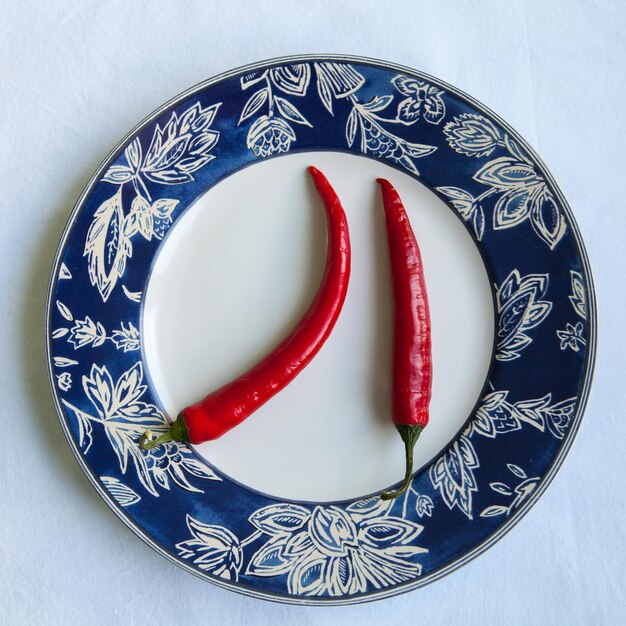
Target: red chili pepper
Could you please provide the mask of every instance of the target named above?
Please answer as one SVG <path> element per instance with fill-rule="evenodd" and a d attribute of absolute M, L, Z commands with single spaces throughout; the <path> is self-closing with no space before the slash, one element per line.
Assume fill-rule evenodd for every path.
<path fill-rule="evenodd" d="M 404 480 L 399 489 L 382 493 L 380 497 L 386 500 L 395 498 L 405 492 L 411 482 L 414 445 L 428 422 L 432 383 L 432 367 L 430 317 L 422 260 L 417 242 L 398 192 L 386 179 L 376 180 L 381 184 L 386 221 L 394 303 L 392 398 L 392 419 L 405 445 L 406 471 Z"/>
<path fill-rule="evenodd" d="M 154 440 L 148 442 L 149 434 L 143 434 L 139 444 L 142 449 L 149 449 L 168 441 L 186 441 L 196 444 L 217 438 L 239 424 L 292 381 L 314 357 L 328 338 L 337 320 L 346 297 L 350 272 L 351 252 L 347 219 L 337 195 L 324 175 L 314 167 L 308 167 L 326 210 L 328 239 L 326 268 L 319 288 L 310 306 L 292 332 L 268 355 L 244 374 L 210 394 L 198 403 L 183 409 L 167 432 Z"/>

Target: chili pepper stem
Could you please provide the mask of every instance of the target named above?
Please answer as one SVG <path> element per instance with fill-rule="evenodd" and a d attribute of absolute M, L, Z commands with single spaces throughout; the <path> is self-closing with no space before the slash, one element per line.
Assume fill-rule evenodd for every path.
<path fill-rule="evenodd" d="M 181 412 L 177 418 L 170 426 L 168 430 L 154 440 L 149 440 L 150 435 L 149 431 L 144 432 L 141 437 L 139 443 L 139 447 L 143 450 L 149 450 L 168 442 L 175 441 L 189 442 L 189 433 Z"/>
<path fill-rule="evenodd" d="M 423 425 L 397 424 L 396 427 L 405 445 L 406 470 L 404 479 L 402 484 L 396 491 L 386 491 L 380 494 L 381 499 L 386 500 L 394 499 L 405 493 L 411 483 L 413 470 L 413 453 L 414 447 L 424 427 Z"/>

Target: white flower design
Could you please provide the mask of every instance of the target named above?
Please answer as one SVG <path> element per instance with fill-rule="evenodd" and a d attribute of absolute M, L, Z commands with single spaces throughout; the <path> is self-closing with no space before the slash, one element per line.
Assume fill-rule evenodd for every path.
<path fill-rule="evenodd" d="M 238 539 L 233 533 L 224 527 L 205 524 L 187 515 L 186 524 L 194 538 L 176 544 L 179 556 L 187 560 L 191 560 L 198 568 L 220 578 L 231 581 L 237 581 L 243 560 L 242 549 Z"/>
<path fill-rule="evenodd" d="M 571 270 L 570 273 L 572 294 L 568 297 L 575 311 L 581 318 L 586 319 L 587 313 L 587 308 L 586 295 L 583 276 L 578 271 Z"/>
<path fill-rule="evenodd" d="M 75 320 L 69 309 L 62 302 L 57 302 L 57 306 L 62 315 L 66 320 L 75 322 L 72 328 L 58 327 L 52 334 L 52 339 L 58 339 L 65 336 L 68 342 L 73 345 L 75 350 L 88 346 L 95 348 L 103 345 L 106 340 L 112 341 L 116 348 L 128 352 L 140 349 L 140 337 L 138 329 L 129 321 L 126 327 L 122 321 L 120 330 L 115 330 L 109 338 L 101 322 L 95 322 L 87 315 L 84 320 Z"/>
<path fill-rule="evenodd" d="M 490 488 L 495 492 L 502 495 L 513 498 L 509 505 L 493 505 L 486 508 L 480 513 L 480 517 L 493 517 L 503 515 L 509 516 L 511 512 L 520 507 L 534 491 L 540 481 L 540 477 L 535 477 L 529 478 L 524 470 L 518 466 L 513 464 L 506 465 L 513 475 L 522 480 L 512 489 L 506 483 L 498 482 L 490 483 Z"/>
<path fill-rule="evenodd" d="M 566 348 L 570 348 L 575 352 L 579 352 L 580 349 L 586 347 L 586 341 L 583 335 L 583 326 L 582 322 L 578 322 L 574 325 L 567 323 L 565 330 L 557 330 L 556 333 L 560 341 L 560 346 L 561 350 L 565 350 Z"/>
<path fill-rule="evenodd" d="M 565 350 L 570 347 L 575 353 L 586 347 L 587 343 L 584 334 L 584 327 L 582 322 L 578 320 L 575 324 L 567 323 L 565 329 L 555 331 L 560 342 L 560 349 Z M 583 276 L 578 271 L 570 270 L 571 284 L 571 294 L 569 297 L 570 302 L 576 313 L 584 320 L 586 320 L 587 308 L 586 295 Z"/>
<path fill-rule="evenodd" d="M 97 347 L 103 344 L 106 339 L 106 331 L 100 323 L 94 323 L 88 315 L 83 321 L 76 320 L 75 324 L 70 330 L 70 336 L 68 340 L 76 349 L 89 345 L 93 347 Z"/>
<path fill-rule="evenodd" d="M 123 321 L 121 324 L 121 330 L 113 331 L 111 338 L 117 348 L 126 352 L 140 349 L 140 338 L 138 329 L 129 321 L 125 329 Z"/>
<path fill-rule="evenodd" d="M 72 378 L 70 372 L 64 372 L 61 374 L 56 376 L 57 380 L 57 385 L 61 391 L 65 392 L 70 390 L 72 386 Z"/>
<path fill-rule="evenodd" d="M 434 504 L 432 500 L 428 495 L 418 494 L 416 498 L 415 506 L 417 515 L 421 518 L 425 516 L 431 517 L 434 508 Z"/>
<path fill-rule="evenodd" d="M 346 139 L 348 146 L 352 147 L 360 131 L 360 152 L 390 160 L 418 175 L 414 160 L 428 155 L 437 150 L 435 146 L 413 143 L 389 131 L 385 124 L 413 124 L 420 115 L 429 123 L 438 124 L 446 114 L 442 91 L 422 81 L 399 75 L 392 80 L 398 90 L 407 97 L 399 106 L 397 116 L 390 118 L 381 116 L 381 112 L 389 106 L 393 99 L 393 95 L 376 96 L 367 102 L 360 102 L 356 93 L 365 83 L 364 77 L 350 65 L 333 62 L 315 62 L 313 65 L 318 94 L 322 103 L 330 114 L 334 115 L 333 100 L 346 99 L 353 105 L 346 122 Z M 311 127 L 310 123 L 292 101 L 276 94 L 277 90 L 286 95 L 299 97 L 305 95 L 313 78 L 310 64 L 295 64 L 252 73 L 242 77 L 240 81 L 243 91 L 255 85 L 256 90 L 248 99 L 241 112 L 238 124 L 242 124 L 266 106 L 267 112 L 255 119 L 247 133 L 247 147 L 258 157 L 264 158 L 289 151 L 293 142 L 297 139 L 293 124 Z"/>
<path fill-rule="evenodd" d="M 444 127 L 444 131 L 449 145 L 458 153 L 474 157 L 490 156 L 498 147 L 508 150 L 508 156 L 502 156 L 489 161 L 479 168 L 473 176 L 475 181 L 488 187 L 486 191 L 475 198 L 466 191 L 455 187 L 442 187 L 438 188 L 452 203 L 466 221 L 473 220 L 479 207 L 482 214 L 485 200 L 491 196 L 498 196 L 493 211 L 493 230 L 513 228 L 528 220 L 536 233 L 552 250 L 564 235 L 566 228 L 565 221 L 545 180 L 514 140 L 495 126 L 490 120 L 480 115 L 464 113 L 456 117 Z M 475 227 L 478 240 L 483 237 L 478 235 L 479 229 Z"/>
<path fill-rule="evenodd" d="M 98 423 L 103 429 L 118 459 L 121 472 L 125 474 L 130 464 L 134 466 L 138 479 L 149 493 L 158 497 L 158 487 L 170 490 L 171 481 L 187 491 L 203 492 L 189 482 L 187 475 L 210 480 L 220 480 L 209 467 L 197 460 L 188 447 L 172 442 L 144 453 L 138 446 L 138 439 L 147 428 L 160 433 L 169 427 L 166 419 L 157 407 L 140 399 L 148 389 L 143 382 L 143 365 L 138 361 L 115 382 L 106 367 L 93 364 L 89 376 L 83 376 L 82 385 L 86 396 L 96 410 L 97 415 L 91 415 L 64 400 L 63 404 L 75 414 L 79 431 L 79 444 L 87 454 L 93 440 L 93 426 Z"/>
<path fill-rule="evenodd" d="M 126 148 L 123 155 L 106 172 L 101 181 L 117 186 L 115 193 L 97 208 L 86 237 L 83 255 L 87 257 L 89 276 L 92 285 L 96 286 L 103 301 L 107 301 L 119 279 L 124 274 L 128 259 L 132 257 L 133 247 L 132 238 L 139 234 L 147 240 L 161 239 L 172 222 L 172 213 L 179 204 L 178 200 L 167 198 L 152 199 L 148 184 L 173 185 L 194 181 L 193 173 L 203 167 L 215 157 L 210 153 L 218 142 L 221 133 L 210 128 L 221 103 L 203 108 L 198 102 L 179 114 L 174 110 L 164 126 L 156 124 L 148 149 L 144 151 L 140 138 L 136 137 Z M 134 195 L 128 215 L 124 210 L 124 186 L 129 183 L 133 185 Z"/>
<path fill-rule="evenodd" d="M 365 592 L 369 587 L 378 589 L 414 578 L 421 574 L 422 566 L 414 558 L 428 550 L 413 544 L 424 527 L 410 521 L 386 515 L 378 518 L 376 512 L 382 507 L 388 509 L 388 503 L 375 502 L 356 503 L 344 509 L 337 506 L 316 506 L 311 510 L 299 505 L 285 503 L 267 506 L 255 512 L 249 519 L 259 534 L 269 536 L 269 540 L 251 557 L 246 570 L 247 575 L 272 577 L 288 573 L 288 589 L 290 594 L 315 596 L 324 595 L 337 596 Z"/>
<path fill-rule="evenodd" d="M 254 123 L 248 132 L 247 143 L 248 148 L 252 150 L 255 155 L 259 157 L 265 157 L 285 152 L 289 150 L 292 141 L 296 140 L 296 136 L 290 125 L 282 119 L 275 117 L 261 116 Z"/>
<path fill-rule="evenodd" d="M 472 494 L 479 490 L 473 471 L 480 466 L 474 447 L 465 433 L 452 444 L 450 448 L 435 463 L 430 470 L 430 478 L 434 487 L 439 490 L 447 506 L 452 509 L 456 506 L 470 519 L 472 519 Z"/>
<path fill-rule="evenodd" d="M 549 276 L 545 274 L 532 274 L 522 277 L 518 270 L 513 270 L 503 282 L 501 286 L 496 288 L 496 296 L 498 316 L 497 343 L 496 359 L 503 361 L 513 360 L 520 357 L 520 351 L 532 343 L 532 339 L 525 333 L 540 324 L 548 315 L 552 307 L 552 302 L 540 299 L 545 297 L 549 283 Z"/>
<path fill-rule="evenodd" d="M 524 400 L 513 403 L 508 400 L 509 391 L 492 391 L 485 396 L 477 411 L 474 419 L 462 435 L 431 468 L 430 473 L 431 484 L 440 492 L 445 503 L 451 509 L 457 506 L 469 519 L 473 519 L 473 508 L 472 495 L 479 489 L 473 472 L 480 467 L 478 455 L 471 439 L 476 435 L 490 438 L 519 430 L 525 425 L 529 425 L 541 432 L 548 432 L 557 439 L 563 438 L 572 419 L 576 404 L 575 396 L 553 405 L 551 393 L 540 398 Z M 509 468 L 515 474 L 514 466 L 509 464 Z"/>
<path fill-rule="evenodd" d="M 114 477 L 108 476 L 101 476 L 100 479 L 106 489 L 120 506 L 127 507 L 137 503 L 141 500 L 141 497 L 132 489 Z"/>
<path fill-rule="evenodd" d="M 456 117 L 443 128 L 449 144 L 455 151 L 468 156 L 480 157 L 490 155 L 498 145 L 502 144 L 503 138 L 500 132 L 490 120 L 480 115 L 465 113 Z"/>
<path fill-rule="evenodd" d="M 404 124 L 412 124 L 422 117 L 427 122 L 435 125 L 440 123 L 445 116 L 446 108 L 442 97 L 443 91 L 421 80 L 402 75 L 398 75 L 391 81 L 402 95 L 408 96 L 398 106 L 396 118 Z"/>

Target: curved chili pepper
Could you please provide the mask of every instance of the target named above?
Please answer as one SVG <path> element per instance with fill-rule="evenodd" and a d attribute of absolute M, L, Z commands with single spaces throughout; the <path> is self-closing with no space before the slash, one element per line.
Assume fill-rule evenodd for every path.
<path fill-rule="evenodd" d="M 381 185 L 386 222 L 394 301 L 392 387 L 392 419 L 405 445 L 406 471 L 404 480 L 399 489 L 382 493 L 380 498 L 387 500 L 395 498 L 405 492 L 411 482 L 414 445 L 428 422 L 432 383 L 432 365 L 430 319 L 427 294 L 420 251 L 404 207 L 397 191 L 387 180 L 381 178 L 376 181 Z"/>
<path fill-rule="evenodd" d="M 143 434 L 139 444 L 142 449 L 149 449 L 168 441 L 178 440 L 196 444 L 217 438 L 239 424 L 292 381 L 314 357 L 328 338 L 337 320 L 346 297 L 350 272 L 351 252 L 347 219 L 336 193 L 324 175 L 314 167 L 308 167 L 326 210 L 328 239 L 326 268 L 319 288 L 310 306 L 292 332 L 272 351 L 256 365 L 239 377 L 208 395 L 201 401 L 182 410 L 167 432 L 150 442 L 148 433 Z"/>

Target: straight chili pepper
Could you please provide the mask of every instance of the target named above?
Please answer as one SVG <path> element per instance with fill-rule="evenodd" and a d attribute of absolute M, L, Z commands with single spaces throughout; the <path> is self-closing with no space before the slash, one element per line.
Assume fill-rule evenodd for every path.
<path fill-rule="evenodd" d="M 346 296 L 350 274 L 351 252 L 347 220 L 338 196 L 324 175 L 314 167 L 308 167 L 325 208 L 328 238 L 326 268 L 319 288 L 308 309 L 289 335 L 272 351 L 256 365 L 239 377 L 208 395 L 201 401 L 182 410 L 167 432 L 152 441 L 148 432 L 143 434 L 139 444 L 142 449 L 149 449 L 168 441 L 185 441 L 194 444 L 216 439 L 239 424 L 292 381 L 314 357 L 328 338 L 337 320 Z"/>
<path fill-rule="evenodd" d="M 392 419 L 405 445 L 406 471 L 403 483 L 397 490 L 381 493 L 381 499 L 388 500 L 400 496 L 409 486 L 412 478 L 413 450 L 416 442 L 428 422 L 432 383 L 431 331 L 428 301 L 420 251 L 403 204 L 398 193 L 389 181 L 381 178 L 376 181 L 381 185 L 386 222 L 391 271 L 394 305 L 393 334 L 392 395 Z"/>

